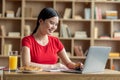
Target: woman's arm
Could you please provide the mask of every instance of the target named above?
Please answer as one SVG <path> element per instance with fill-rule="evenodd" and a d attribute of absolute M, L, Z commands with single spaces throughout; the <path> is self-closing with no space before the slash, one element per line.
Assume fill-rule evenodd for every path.
<path fill-rule="evenodd" d="M 29 47 L 25 46 L 23 47 L 22 48 L 21 54 L 22 56 L 22 66 L 32 66 L 41 67 L 43 69 L 50 69 L 54 67 L 54 65 L 48 64 L 39 64 L 32 62 L 31 61 L 30 51 Z"/>
<path fill-rule="evenodd" d="M 62 49 L 58 54 L 58 55 L 62 61 L 67 67 L 71 69 L 75 69 L 76 65 L 76 63 L 72 62 L 69 58 L 64 48 L 63 47 L 63 51 Z"/>
<path fill-rule="evenodd" d="M 64 64 L 70 69 L 77 69 L 78 70 L 83 68 L 83 64 L 80 62 L 75 63 L 71 61 L 66 52 L 64 48 L 63 47 L 63 51 L 62 49 L 58 54 L 58 55 Z"/>

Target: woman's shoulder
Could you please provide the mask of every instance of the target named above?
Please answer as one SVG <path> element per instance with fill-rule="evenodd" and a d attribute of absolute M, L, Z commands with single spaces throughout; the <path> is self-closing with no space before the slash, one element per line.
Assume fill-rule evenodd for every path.
<path fill-rule="evenodd" d="M 52 43 L 56 43 L 54 44 L 58 43 L 57 44 L 61 42 L 58 37 L 52 36 L 50 34 L 49 39 L 49 41 Z"/>
<path fill-rule="evenodd" d="M 55 40 L 59 40 L 59 38 L 51 35 L 47 36 L 49 37 L 49 39 Z"/>
<path fill-rule="evenodd" d="M 33 35 L 28 35 L 30 36 L 25 36 L 24 35 L 23 40 L 29 39 L 33 39 Z"/>

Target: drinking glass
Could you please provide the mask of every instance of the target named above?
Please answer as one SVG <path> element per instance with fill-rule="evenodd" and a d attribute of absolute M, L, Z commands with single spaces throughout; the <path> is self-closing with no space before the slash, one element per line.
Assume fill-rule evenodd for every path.
<path fill-rule="evenodd" d="M 18 70 L 17 69 L 18 61 L 18 51 L 11 51 L 9 54 L 9 72 L 14 71 Z"/>

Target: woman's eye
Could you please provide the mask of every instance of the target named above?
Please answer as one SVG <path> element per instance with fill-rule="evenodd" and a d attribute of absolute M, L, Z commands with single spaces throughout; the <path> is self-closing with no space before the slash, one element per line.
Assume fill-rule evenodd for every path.
<path fill-rule="evenodd" d="M 54 25 L 54 22 L 50 21 L 50 24 Z"/>
<path fill-rule="evenodd" d="M 51 21 L 50 20 L 50 24 L 53 25 L 57 26 L 58 24 Z"/>

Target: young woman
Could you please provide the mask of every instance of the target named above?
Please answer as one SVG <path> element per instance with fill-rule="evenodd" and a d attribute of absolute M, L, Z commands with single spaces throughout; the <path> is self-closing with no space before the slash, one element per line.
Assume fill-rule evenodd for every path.
<path fill-rule="evenodd" d="M 65 49 L 63 45 L 58 38 L 51 36 L 51 35 L 57 28 L 59 21 L 59 17 L 57 11 L 52 8 L 44 8 L 40 13 L 38 17 L 36 27 L 32 34 L 29 36 L 24 37 L 22 40 L 22 62 L 23 66 L 26 65 L 35 66 L 40 67 L 44 69 L 58 68 L 62 68 L 67 69 L 65 68 L 74 69 L 77 67 L 81 67 L 80 65 L 76 66 L 78 64 L 73 62 L 72 62 L 67 55 Z M 60 63 L 57 63 L 58 59 L 58 57 L 61 59 L 64 64 L 64 65 Z M 79 64 L 81 64 L 80 62 Z"/>

